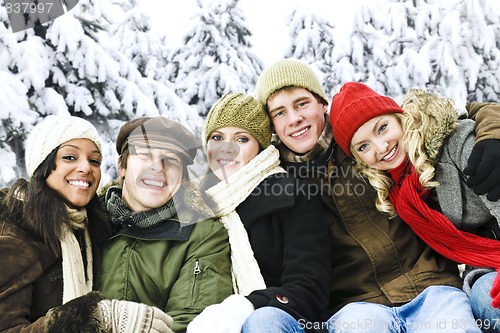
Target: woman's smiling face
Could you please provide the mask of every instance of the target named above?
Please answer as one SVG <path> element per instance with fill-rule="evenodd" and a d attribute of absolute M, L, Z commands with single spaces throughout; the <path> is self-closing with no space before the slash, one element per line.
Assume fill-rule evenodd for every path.
<path fill-rule="evenodd" d="M 225 179 L 240 169 L 258 155 L 260 147 L 258 142 L 247 130 L 236 127 L 225 127 L 214 131 L 210 136 L 207 145 L 207 153 L 209 166 L 213 173 L 221 180 Z"/>
<path fill-rule="evenodd" d="M 401 124 L 395 114 L 388 114 L 372 118 L 361 126 L 355 133 L 351 141 L 351 148 L 369 167 L 380 170 L 390 170 L 395 168 L 403 162 L 406 153 L 403 144 L 403 130 Z"/>
<path fill-rule="evenodd" d="M 76 207 L 81 207 L 86 206 L 95 195 L 101 179 L 101 167 L 102 156 L 98 148 L 94 142 L 88 139 L 72 139 L 60 145 L 55 158 L 55 163 L 56 167 L 46 179 L 46 184 L 60 195 L 70 204 Z"/>

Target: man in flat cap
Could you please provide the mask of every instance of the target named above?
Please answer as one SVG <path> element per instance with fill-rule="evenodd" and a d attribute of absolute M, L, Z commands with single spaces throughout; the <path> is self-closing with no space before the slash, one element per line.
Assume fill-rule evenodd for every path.
<path fill-rule="evenodd" d="M 181 123 L 159 116 L 132 119 L 121 126 L 116 142 L 116 148 L 119 156 L 118 167 L 121 184 L 107 189 L 103 200 L 117 232 L 106 245 L 100 279 L 100 289 L 106 297 L 140 302 L 158 307 L 174 318 L 172 330 L 178 333 L 185 332 L 188 323 L 208 305 L 218 303 L 232 294 L 229 245 L 227 233 L 222 224 L 210 218 L 210 210 L 200 194 L 190 184 L 187 166 L 192 164 L 197 150 L 196 139 Z"/>

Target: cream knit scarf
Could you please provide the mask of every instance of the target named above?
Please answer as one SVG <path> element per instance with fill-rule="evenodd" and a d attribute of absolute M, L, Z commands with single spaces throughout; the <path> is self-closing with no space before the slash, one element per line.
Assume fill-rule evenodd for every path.
<path fill-rule="evenodd" d="M 90 236 L 87 227 L 87 221 L 86 208 L 81 208 L 79 210 L 67 207 L 70 218 L 72 230 L 64 224 L 63 229 L 63 235 L 61 241 L 63 279 L 63 304 L 69 301 L 85 294 L 92 290 L 93 273 L 92 250 Z M 86 272 L 85 269 L 80 246 L 72 229 L 77 229 L 84 231 L 85 245 L 85 251 L 87 262 Z"/>
<path fill-rule="evenodd" d="M 271 145 L 263 151 L 242 168 L 225 180 L 210 188 L 206 193 L 213 198 L 217 206 L 215 213 L 228 231 L 229 241 L 231 249 L 231 254 L 233 285 L 235 293 L 246 296 L 255 290 L 265 289 L 266 286 L 249 241 L 248 235 L 240 218 L 235 209 L 239 204 L 243 202 L 262 181 L 271 175 L 286 171 L 280 167 L 279 153 L 277 149 Z"/>

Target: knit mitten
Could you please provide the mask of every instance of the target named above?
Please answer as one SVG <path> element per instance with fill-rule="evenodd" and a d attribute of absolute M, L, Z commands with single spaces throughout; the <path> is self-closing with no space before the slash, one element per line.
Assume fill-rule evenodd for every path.
<path fill-rule="evenodd" d="M 491 303 L 492 307 L 500 309 L 500 269 L 497 269 L 497 272 L 490 291 L 490 295 L 493 299 Z"/>
<path fill-rule="evenodd" d="M 156 307 L 149 306 L 141 303 L 119 300 L 109 300 L 105 299 L 98 303 L 101 314 L 102 323 L 105 324 L 106 332 L 113 333 L 174 333 L 171 329 L 173 319 L 168 315 Z"/>
<path fill-rule="evenodd" d="M 235 294 L 230 296 L 220 303 L 206 307 L 200 314 L 191 321 L 187 328 L 187 333 L 223 332 L 228 333 L 240 333 L 243 325 L 245 321 L 254 310 L 253 304 L 244 296 Z"/>

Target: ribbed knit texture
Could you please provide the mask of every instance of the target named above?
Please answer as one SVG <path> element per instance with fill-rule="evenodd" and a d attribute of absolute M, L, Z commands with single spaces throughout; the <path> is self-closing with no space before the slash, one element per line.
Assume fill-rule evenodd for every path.
<path fill-rule="evenodd" d="M 63 143 L 73 139 L 87 139 L 92 140 L 101 152 L 101 141 L 98 133 L 95 127 L 88 121 L 82 118 L 68 115 L 49 115 L 33 128 L 28 136 L 26 143 L 25 156 L 25 160 L 28 177 L 32 176 L 34 172 L 38 167 L 54 149 Z"/>
<path fill-rule="evenodd" d="M 356 82 L 348 82 L 342 86 L 339 92 L 333 96 L 330 111 L 330 122 L 332 126 L 334 139 L 348 156 L 352 156 L 349 148 L 352 138 L 358 129 L 366 122 L 375 117 L 392 113 L 402 113 L 403 111 L 399 105 L 392 99 L 379 94 L 364 84 Z"/>
<path fill-rule="evenodd" d="M 284 169 L 280 167 L 279 152 L 274 146 L 271 145 L 263 151 L 242 168 L 225 180 L 219 182 L 219 183 L 207 190 L 207 194 L 216 202 L 217 206 L 215 210 L 216 217 L 219 218 L 228 232 L 229 242 L 231 249 L 231 257 L 233 281 L 234 289 L 236 293 L 246 296 L 255 290 L 265 289 L 266 286 L 259 267 L 254 255 L 247 232 L 238 214 L 235 209 L 239 204 L 243 202 L 262 181 L 271 175 L 277 173 L 285 173 Z"/>
<path fill-rule="evenodd" d="M 74 231 L 65 225 L 63 225 L 63 234 L 61 240 L 63 283 L 63 304 L 86 294 L 92 290 L 93 276 L 92 246 L 86 222 L 87 218 L 86 211 L 84 208 L 78 210 L 68 207 L 68 212 L 70 216 L 72 229 L 84 230 L 84 242 L 83 246 L 87 262 L 85 267 L 80 245 L 75 236 Z"/>
<path fill-rule="evenodd" d="M 252 96 L 248 96 L 241 93 L 229 93 L 224 95 L 214 104 L 206 118 L 204 132 L 205 143 L 207 143 L 211 134 L 218 129 L 226 127 L 238 127 L 247 130 L 259 143 L 263 149 L 270 145 L 272 136 L 270 121 L 269 117 L 265 111 L 263 105 L 256 100 Z"/>
<path fill-rule="evenodd" d="M 413 167 L 411 173 L 401 180 L 396 177 L 401 176 L 405 173 L 391 174 L 396 185 L 401 182 L 401 186 L 394 185 L 390 195 L 390 200 L 394 205 L 398 214 L 412 229 L 421 239 L 437 252 L 446 257 L 457 262 L 473 266 L 483 267 L 500 268 L 500 241 L 486 238 L 457 229 L 448 218 L 441 213 L 430 208 L 422 198 L 428 196 L 428 190 L 421 185 L 418 174 Z"/>
<path fill-rule="evenodd" d="M 264 105 L 266 105 L 269 96 L 279 89 L 286 87 L 302 87 L 318 95 L 324 100 L 325 104 L 328 104 L 328 99 L 318 79 L 312 69 L 305 63 L 296 59 L 283 59 L 265 68 L 259 77 L 256 86 L 256 99 Z"/>
<path fill-rule="evenodd" d="M 110 328 L 109 332 L 114 333 L 142 333 L 151 332 L 151 328 L 154 314 L 153 308 L 144 304 L 135 302 L 114 299 L 110 300 L 105 299 L 99 302 L 100 310 L 107 327 Z"/>

